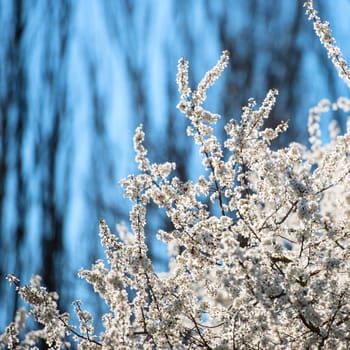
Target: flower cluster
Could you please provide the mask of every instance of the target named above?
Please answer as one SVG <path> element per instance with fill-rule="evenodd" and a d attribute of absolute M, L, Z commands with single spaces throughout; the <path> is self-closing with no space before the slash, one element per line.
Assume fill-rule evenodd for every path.
<path fill-rule="evenodd" d="M 35 349 L 40 340 L 44 340 L 47 345 L 58 349 L 67 347 L 70 343 L 66 341 L 66 336 L 71 333 L 68 327 L 68 323 L 69 317 L 68 313 L 61 314 L 57 307 L 58 294 L 55 292 L 47 292 L 46 288 L 41 286 L 41 280 L 40 276 L 33 276 L 29 284 L 22 287 L 19 284 L 20 282 L 13 274 L 6 277 L 10 282 L 15 285 L 16 289 L 23 300 L 31 306 L 29 314 L 44 328 L 39 330 L 27 332 L 24 338 L 20 340 L 19 335 L 21 331 L 25 329 L 26 325 L 27 314 L 25 309 L 21 309 L 17 311 L 15 319 L 7 328 L 4 334 L 0 336 L 0 343 L 1 347 L 12 349 Z"/>
<path fill-rule="evenodd" d="M 199 146 L 204 172 L 196 181 L 183 181 L 171 174 L 176 164 L 166 162 L 162 164 L 152 163 L 147 157 L 142 126 L 137 128 L 134 139 L 136 159 L 140 173 L 120 181 L 126 195 L 134 204 L 130 212 L 130 230 L 123 224 L 117 226 L 118 235 L 113 234 L 104 221 L 100 221 L 100 238 L 105 249 L 106 261 L 98 260 L 90 270 L 82 269 L 78 275 L 87 281 L 106 304 L 109 310 L 101 319 L 105 331 L 95 334 L 90 313 L 84 311 L 80 300 L 73 303 L 80 325 L 79 330 L 72 326 L 68 313 L 61 314 L 57 308 L 57 295 L 46 291 L 36 276 L 29 285 L 21 287 L 15 276 L 8 276 L 21 296 L 30 306 L 30 313 L 44 328 L 21 335 L 25 327 L 26 311 L 19 310 L 15 319 L 0 338 L 0 346 L 12 349 L 30 349 L 42 338 L 51 348 L 60 349 L 66 347 L 69 341 L 76 341 L 78 349 L 319 349 L 346 349 L 350 347 L 350 244 L 350 122 L 344 135 L 340 135 L 337 126 L 332 123 L 330 144 L 322 145 L 319 124 L 322 113 L 332 110 L 350 111 L 350 101 L 343 97 L 334 103 L 324 100 L 310 110 L 308 126 L 311 148 L 293 142 L 289 147 L 276 150 L 271 149 L 270 142 L 287 129 L 285 121 L 275 128 L 265 128 L 264 124 L 276 102 L 277 90 L 270 90 L 258 108 L 254 99 L 249 99 L 243 108 L 240 122 L 231 119 L 225 126 L 226 140 L 222 144 L 214 135 L 213 126 L 220 117 L 203 109 L 206 91 L 222 73 L 228 62 L 228 53 L 224 51 L 217 64 L 208 72 L 195 90 L 190 89 L 188 81 L 189 63 L 183 59 L 179 59 L 177 81 L 181 96 L 178 108 L 190 122 L 187 132 Z M 171 230 L 159 230 L 157 237 L 169 246 L 169 272 L 156 273 L 148 256 L 145 234 L 147 208 L 152 203 L 166 211 Z M 309 0 L 306 4 L 317 29 L 322 28 Z M 327 40 L 324 30 L 321 39 Z"/>

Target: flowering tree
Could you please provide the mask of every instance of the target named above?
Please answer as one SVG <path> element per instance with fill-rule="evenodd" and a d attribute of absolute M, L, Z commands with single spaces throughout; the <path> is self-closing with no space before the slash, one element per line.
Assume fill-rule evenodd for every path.
<path fill-rule="evenodd" d="M 100 221 L 100 237 L 105 248 L 106 262 L 99 260 L 88 270 L 82 269 L 78 276 L 88 281 L 110 309 L 102 318 L 104 330 L 100 335 L 95 334 L 91 315 L 83 309 L 81 300 L 73 303 L 80 322 L 80 330 L 71 325 L 70 315 L 57 309 L 58 294 L 47 291 L 40 283 L 40 277 L 34 276 L 29 284 L 22 286 L 14 275 L 7 276 L 30 307 L 29 313 L 21 308 L 0 339 L 2 347 L 21 349 L 33 348 L 41 338 L 51 347 L 57 349 L 68 347 L 70 341 L 75 341 L 80 349 L 273 349 L 322 349 L 346 349 L 350 347 L 350 291 L 349 260 L 350 250 L 348 239 L 350 232 L 350 122 L 345 133 L 341 137 L 334 122 L 330 127 L 331 142 L 322 146 L 319 122 L 322 113 L 339 109 L 350 112 L 350 100 L 343 98 L 334 103 L 324 100 L 310 110 L 309 120 L 310 150 L 294 142 L 286 149 L 272 150 L 269 143 L 288 127 L 283 122 L 274 129 L 263 127 L 275 103 L 278 91 L 271 89 L 259 108 L 252 98 L 243 109 L 240 124 L 232 120 L 224 126 L 228 137 L 222 145 L 214 135 L 213 128 L 219 117 L 203 108 L 207 90 L 219 77 L 228 64 L 229 56 L 225 50 L 216 65 L 208 71 L 195 90 L 191 90 L 188 83 L 188 61 L 179 59 L 177 81 L 181 97 L 178 107 L 190 122 L 187 132 L 199 146 L 205 173 L 195 181 L 184 182 L 170 173 L 176 168 L 174 163 L 154 164 L 147 157 L 142 126 L 136 129 L 134 144 L 139 173 L 121 181 L 125 194 L 134 204 L 130 212 L 131 232 L 123 225 L 118 225 L 118 237 L 112 234 L 104 221 Z M 151 202 L 164 210 L 172 225 L 172 231 L 159 231 L 158 237 L 169 246 L 169 273 L 156 273 L 148 256 L 145 241 L 146 212 Z M 328 24 L 321 22 L 310 0 L 304 4 L 316 31 L 342 77 L 349 86 L 350 71 L 330 32 Z M 22 334 L 28 313 L 44 328 Z"/>

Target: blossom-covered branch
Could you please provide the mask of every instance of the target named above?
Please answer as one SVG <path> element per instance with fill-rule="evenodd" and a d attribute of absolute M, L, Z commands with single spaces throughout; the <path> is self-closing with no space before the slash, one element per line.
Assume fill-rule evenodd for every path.
<path fill-rule="evenodd" d="M 317 12 L 314 8 L 313 4 L 313 0 L 309 0 L 304 3 L 304 7 L 306 7 L 306 12 L 308 15 L 308 19 L 313 21 L 314 29 L 322 44 L 326 49 L 329 57 L 336 68 L 340 77 L 344 80 L 348 87 L 350 87 L 350 69 L 347 62 L 344 57 L 339 47 L 335 45 L 336 41 L 332 34 L 329 22 L 327 21 L 322 22 L 320 18 L 317 14 Z"/>
<path fill-rule="evenodd" d="M 190 122 L 187 132 L 199 146 L 199 156 L 202 160 L 203 172 L 196 181 L 183 181 L 173 174 L 176 163 L 153 163 L 148 157 L 144 143 L 145 135 L 141 124 L 135 131 L 134 146 L 139 173 L 130 175 L 121 181 L 125 196 L 134 203 L 130 213 L 130 225 L 119 224 L 115 235 L 104 221 L 100 220 L 100 238 L 105 250 L 106 260 L 97 260 L 90 269 L 81 269 L 78 275 L 89 283 L 109 309 L 100 320 L 103 331 L 96 335 L 92 315 L 83 308 L 81 300 L 73 303 L 79 322 L 79 329 L 73 326 L 68 313 L 61 313 L 57 307 L 58 294 L 47 291 L 40 283 L 40 277 L 33 277 L 29 285 L 21 287 L 15 276 L 8 276 L 20 295 L 30 305 L 29 313 L 22 308 L 0 338 L 0 346 L 11 349 L 32 349 L 42 339 L 52 348 L 61 349 L 76 341 L 78 349 L 338 349 L 350 348 L 350 245 L 350 121 L 345 133 L 341 136 L 336 125 L 332 122 L 330 144 L 323 144 L 319 125 L 322 113 L 338 110 L 350 111 L 350 100 L 341 97 L 334 103 L 324 100 L 310 109 L 308 126 L 310 149 L 296 142 L 277 150 L 271 148 L 271 141 L 288 128 L 285 121 L 274 128 L 266 128 L 265 124 L 276 102 L 278 90 L 270 89 L 260 106 L 251 97 L 243 108 L 240 120 L 229 120 L 224 127 L 228 137 L 221 143 L 214 133 L 214 126 L 220 116 L 203 108 L 208 88 L 212 86 L 228 65 L 229 55 L 225 50 L 215 66 L 208 71 L 195 89 L 189 87 L 189 63 L 184 59 L 179 59 L 177 79 L 180 95 L 179 109 Z M 169 272 L 156 273 L 148 254 L 146 239 L 147 211 L 151 203 L 166 212 L 171 230 L 159 230 L 157 237 L 169 246 Z M 39 331 L 26 331 L 25 319 L 30 314 L 43 327 Z M 311 2 L 306 2 L 311 18 L 320 25 Z"/>

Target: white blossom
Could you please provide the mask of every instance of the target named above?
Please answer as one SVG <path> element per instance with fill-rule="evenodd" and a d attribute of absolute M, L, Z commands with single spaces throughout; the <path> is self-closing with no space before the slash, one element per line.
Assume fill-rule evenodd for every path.
<path fill-rule="evenodd" d="M 322 22 L 316 11 L 313 6 L 313 0 L 309 0 L 304 3 L 304 7 L 306 7 L 306 14 L 308 14 L 308 18 L 313 21 L 314 30 L 320 40 L 322 44 L 326 49 L 329 57 L 336 68 L 340 77 L 344 80 L 348 87 L 350 87 L 350 70 L 347 62 L 344 58 L 340 48 L 335 45 L 336 41 L 332 35 L 329 22 Z"/>
<path fill-rule="evenodd" d="M 117 224 L 118 236 L 112 232 L 104 221 L 100 220 L 100 236 L 106 258 L 97 260 L 90 269 L 81 269 L 78 275 L 89 283 L 106 305 L 107 311 L 99 321 L 103 331 L 98 335 L 93 325 L 93 318 L 80 300 L 73 303 L 80 327 L 73 325 L 69 314 L 60 312 L 57 307 L 58 295 L 45 289 L 36 275 L 29 284 L 22 286 L 14 274 L 7 277 L 19 294 L 29 306 L 29 311 L 19 310 L 14 320 L 0 337 L 0 347 L 12 349 L 33 349 L 42 338 L 50 348 L 63 349 L 73 342 L 78 349 L 293 349 L 349 349 L 350 318 L 350 262 L 349 228 L 350 218 L 350 125 L 344 135 L 332 125 L 330 144 L 321 144 L 320 121 L 323 112 L 340 109 L 347 113 L 350 109 L 349 99 L 341 98 L 334 103 L 324 100 L 310 110 L 309 123 L 310 148 L 294 142 L 285 148 L 275 150 L 270 148 L 270 142 L 287 129 L 287 123 L 283 122 L 275 128 L 265 128 L 265 123 L 276 103 L 277 89 L 270 90 L 260 106 L 251 98 L 243 108 L 240 121 L 230 120 L 224 127 L 228 138 L 221 143 L 214 133 L 214 126 L 220 116 L 203 108 L 207 90 L 221 74 L 228 63 L 228 54 L 225 50 L 218 62 L 204 77 L 194 91 L 189 88 L 188 61 L 181 59 L 178 65 L 177 83 L 181 97 L 178 107 L 190 122 L 187 132 L 199 146 L 199 155 L 202 159 L 204 173 L 195 181 L 182 181 L 172 174 L 176 164 L 168 162 L 160 164 L 151 162 L 147 157 L 142 125 L 135 130 L 134 145 L 139 172 L 122 180 L 125 197 L 133 202 L 129 223 Z M 148 255 L 147 236 L 147 210 L 152 203 L 166 213 L 170 229 L 159 229 L 157 237 L 169 246 L 169 272 L 157 274 Z M 316 31 L 345 76 L 348 71 L 343 63 L 340 51 L 336 49 L 327 24 L 321 22 L 312 6 L 312 0 L 305 3 Z M 43 329 L 25 332 L 27 315 L 32 315 Z"/>

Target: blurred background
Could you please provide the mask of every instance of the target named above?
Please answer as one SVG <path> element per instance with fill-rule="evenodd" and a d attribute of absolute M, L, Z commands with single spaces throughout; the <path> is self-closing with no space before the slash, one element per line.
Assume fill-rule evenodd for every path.
<path fill-rule="evenodd" d="M 224 116 L 217 133 L 223 137 L 222 123 L 232 118 L 239 119 L 242 105 L 252 96 L 260 103 L 269 88 L 277 88 L 280 92 L 277 105 L 268 123 L 275 126 L 279 120 L 289 120 L 290 129 L 273 147 L 285 147 L 291 140 L 307 144 L 307 111 L 323 97 L 335 100 L 339 95 L 350 95 L 330 62 L 304 13 L 303 1 L 243 0 L 0 0 L 0 334 L 10 321 L 21 302 L 5 279 L 6 273 L 13 273 L 27 284 L 32 274 L 41 274 L 48 289 L 59 291 L 61 310 L 69 310 L 72 299 L 81 298 L 96 316 L 104 309 L 101 301 L 94 297 L 89 285 L 77 279 L 76 274 L 80 267 L 89 268 L 94 260 L 104 256 L 98 235 L 98 221 L 103 217 L 115 232 L 115 223 L 128 220 L 129 203 L 124 197 L 117 181 L 136 171 L 132 141 L 133 133 L 138 124 L 144 123 L 150 159 L 156 162 L 177 161 L 177 176 L 183 179 L 193 178 L 202 171 L 196 148 L 185 132 L 187 122 L 176 108 L 178 93 L 175 81 L 178 57 L 183 56 L 190 60 L 191 86 L 195 86 L 207 70 L 215 64 L 224 48 L 231 52 L 231 63 L 221 79 L 209 92 L 205 107 Z M 350 46 L 348 41 L 350 0 L 319 0 L 315 5 L 323 19 L 329 20 L 335 36 L 346 57 L 350 58 Z M 158 271 L 167 271 L 167 250 L 155 237 L 158 229 L 168 226 L 163 214 L 150 206 L 147 229 L 150 254 Z M 343 130 L 346 115 L 334 114 Z M 331 115 L 326 115 L 322 122 L 322 129 L 326 131 Z"/>

